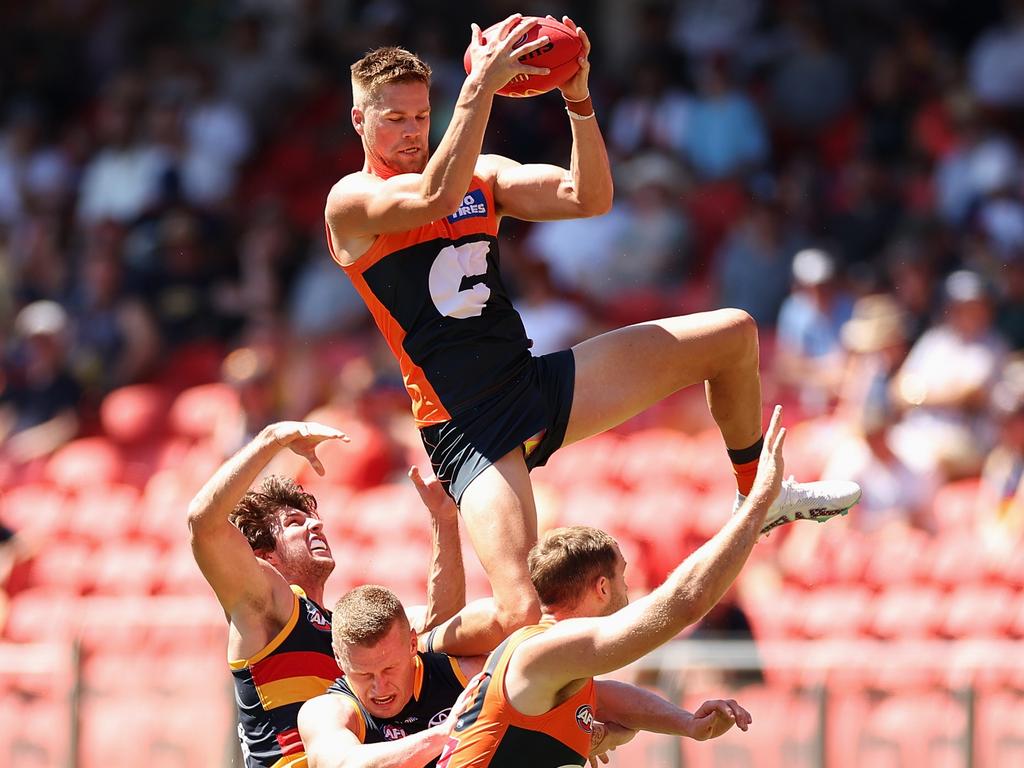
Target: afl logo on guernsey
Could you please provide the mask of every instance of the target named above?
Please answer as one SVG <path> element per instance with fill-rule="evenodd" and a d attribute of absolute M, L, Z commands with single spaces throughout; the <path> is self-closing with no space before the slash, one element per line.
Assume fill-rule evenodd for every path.
<path fill-rule="evenodd" d="M 594 719 L 594 715 L 590 704 L 580 706 L 576 711 L 575 715 L 577 724 L 581 730 L 589 734 L 593 733 Z"/>
<path fill-rule="evenodd" d="M 407 732 L 402 728 L 395 725 L 389 724 L 384 726 L 383 733 L 385 739 L 391 741 L 400 739 L 407 736 Z"/>
<path fill-rule="evenodd" d="M 310 604 L 306 605 L 307 618 L 312 625 L 319 630 L 329 632 L 331 631 L 331 624 L 315 605 Z"/>
<path fill-rule="evenodd" d="M 466 218 L 486 216 L 488 214 L 486 200 L 483 190 L 479 189 L 475 189 L 468 192 L 464 197 L 458 208 L 446 218 L 452 223 Z"/>

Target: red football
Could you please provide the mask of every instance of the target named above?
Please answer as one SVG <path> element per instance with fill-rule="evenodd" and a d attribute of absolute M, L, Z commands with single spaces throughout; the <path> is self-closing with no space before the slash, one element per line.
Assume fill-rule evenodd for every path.
<path fill-rule="evenodd" d="M 521 58 L 522 62 L 531 66 L 546 68 L 550 70 L 548 75 L 518 75 L 496 92 L 503 95 L 515 97 L 527 97 L 545 93 L 563 84 L 578 71 L 579 65 L 577 60 L 582 51 L 582 43 L 576 32 L 561 22 L 546 18 L 538 18 L 538 23 L 520 36 L 513 47 L 519 47 L 542 36 L 549 37 L 549 43 Z M 502 21 L 482 31 L 484 39 L 499 33 Z M 464 66 L 468 75 L 471 71 L 472 62 L 468 48 L 464 57 Z"/>

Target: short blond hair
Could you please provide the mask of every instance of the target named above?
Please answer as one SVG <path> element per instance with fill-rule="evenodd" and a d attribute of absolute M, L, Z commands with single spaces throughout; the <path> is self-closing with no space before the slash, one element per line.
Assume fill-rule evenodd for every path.
<path fill-rule="evenodd" d="M 360 96 L 372 98 L 380 88 L 391 83 L 406 82 L 421 82 L 430 87 L 431 68 L 416 55 L 403 48 L 395 46 L 386 46 L 373 49 L 351 66 L 351 73 L 354 99 L 358 104 Z"/>
<path fill-rule="evenodd" d="M 531 549 L 527 559 L 532 582 L 543 605 L 574 608 L 587 590 L 600 575 L 613 580 L 618 559 L 618 545 L 610 535 L 598 529 L 586 526 L 574 526 L 552 529 Z"/>
<path fill-rule="evenodd" d="M 381 641 L 391 630 L 398 621 L 407 631 L 412 631 L 403 606 L 395 593 L 384 587 L 376 585 L 363 585 L 353 589 L 340 598 L 334 608 L 332 618 L 332 639 L 336 652 L 350 645 L 371 646 Z"/>

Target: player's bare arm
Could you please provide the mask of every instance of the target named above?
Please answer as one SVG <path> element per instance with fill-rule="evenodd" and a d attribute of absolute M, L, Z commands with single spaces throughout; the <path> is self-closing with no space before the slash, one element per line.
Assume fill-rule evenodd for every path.
<path fill-rule="evenodd" d="M 589 55 L 591 45 L 586 32 L 567 17 L 563 17 L 563 23 L 577 32 L 583 47 L 579 62 L 579 71 L 559 88 L 566 102 L 573 139 L 569 168 L 545 164 L 522 164 L 498 155 L 481 155 L 478 167 L 480 175 L 491 181 L 498 213 L 523 220 L 538 221 L 586 217 L 607 213 L 612 204 L 613 184 L 605 143 L 591 103 L 588 82 L 590 68 Z"/>
<path fill-rule="evenodd" d="M 425 633 L 454 616 L 466 605 L 465 573 L 458 524 L 458 508 L 435 476 L 424 480 L 417 467 L 413 466 L 407 473 L 431 517 L 432 553 L 427 592 L 427 603 L 422 615 L 413 619 L 413 612 L 409 611 L 411 623 L 417 634 Z"/>
<path fill-rule="evenodd" d="M 374 744 L 362 744 L 357 735 L 362 727 L 361 716 L 353 703 L 344 696 L 325 694 L 307 701 L 299 711 L 298 726 L 310 768 L 420 768 L 441 753 L 448 729 L 444 724 L 392 741 Z"/>
<path fill-rule="evenodd" d="M 750 713 L 731 699 L 706 701 L 693 713 L 684 710 L 651 691 L 619 681 L 600 680 L 595 682 L 597 697 L 596 715 L 601 721 L 613 722 L 633 730 L 683 736 L 702 741 L 722 735 L 735 725 L 746 732 L 752 720 Z"/>
<path fill-rule="evenodd" d="M 473 23 L 470 49 L 472 72 L 465 81 L 456 102 L 452 119 L 438 147 L 421 172 L 399 174 L 385 180 L 365 170 L 345 177 L 330 192 L 324 213 L 338 259 L 344 264 L 353 263 L 366 250 L 375 235 L 412 229 L 449 214 L 457 207 L 472 179 L 481 147 L 495 92 L 518 74 L 540 73 L 546 70 L 520 63 L 519 59 L 549 42 L 545 35 L 516 48 L 515 42 L 537 23 L 533 18 L 525 21 L 517 13 L 506 20 L 498 36 L 485 39 L 479 26 Z M 373 131 L 374 120 L 400 123 L 410 142 L 429 125 L 429 100 L 425 84 L 396 83 L 385 86 L 369 103 L 353 106 L 353 122 L 368 154 L 375 150 L 366 136 Z"/>
<path fill-rule="evenodd" d="M 659 587 L 643 598 L 606 617 L 567 619 L 559 622 L 548 631 L 523 643 L 511 661 L 506 680 L 510 697 L 521 711 L 547 711 L 560 690 L 595 676 L 608 673 L 635 661 L 676 636 L 683 629 L 703 617 L 721 598 L 739 573 L 761 532 L 767 511 L 780 491 L 784 465 L 782 454 L 785 432 L 781 425 L 781 408 L 777 406 L 765 437 L 757 477 L 751 492 L 739 510 L 716 535 L 688 557 Z"/>
<path fill-rule="evenodd" d="M 221 466 L 200 490 L 189 505 L 188 518 L 191 545 L 196 562 L 213 589 L 229 620 L 242 637 L 242 647 L 232 649 L 234 655 L 247 656 L 263 647 L 270 639 L 267 623 L 282 625 L 292 612 L 293 598 L 289 585 L 273 567 L 256 556 L 245 537 L 229 520 L 229 514 L 273 457 L 285 447 L 307 459 L 319 475 L 325 472 L 315 452 L 316 446 L 326 440 L 349 440 L 345 434 L 336 429 L 315 423 L 282 422 L 265 427 L 252 441 Z"/>

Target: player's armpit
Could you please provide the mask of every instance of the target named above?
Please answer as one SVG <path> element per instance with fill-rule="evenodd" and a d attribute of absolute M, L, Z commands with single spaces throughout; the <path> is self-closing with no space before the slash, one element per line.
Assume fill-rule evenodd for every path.
<path fill-rule="evenodd" d="M 342 246 L 348 240 L 413 229 L 447 215 L 457 208 L 466 190 L 452 185 L 432 191 L 428 190 L 422 174 L 414 173 L 397 175 L 387 179 L 381 179 L 361 172 L 349 176 L 337 183 L 328 196 L 325 212 L 327 224 L 337 244 Z"/>

